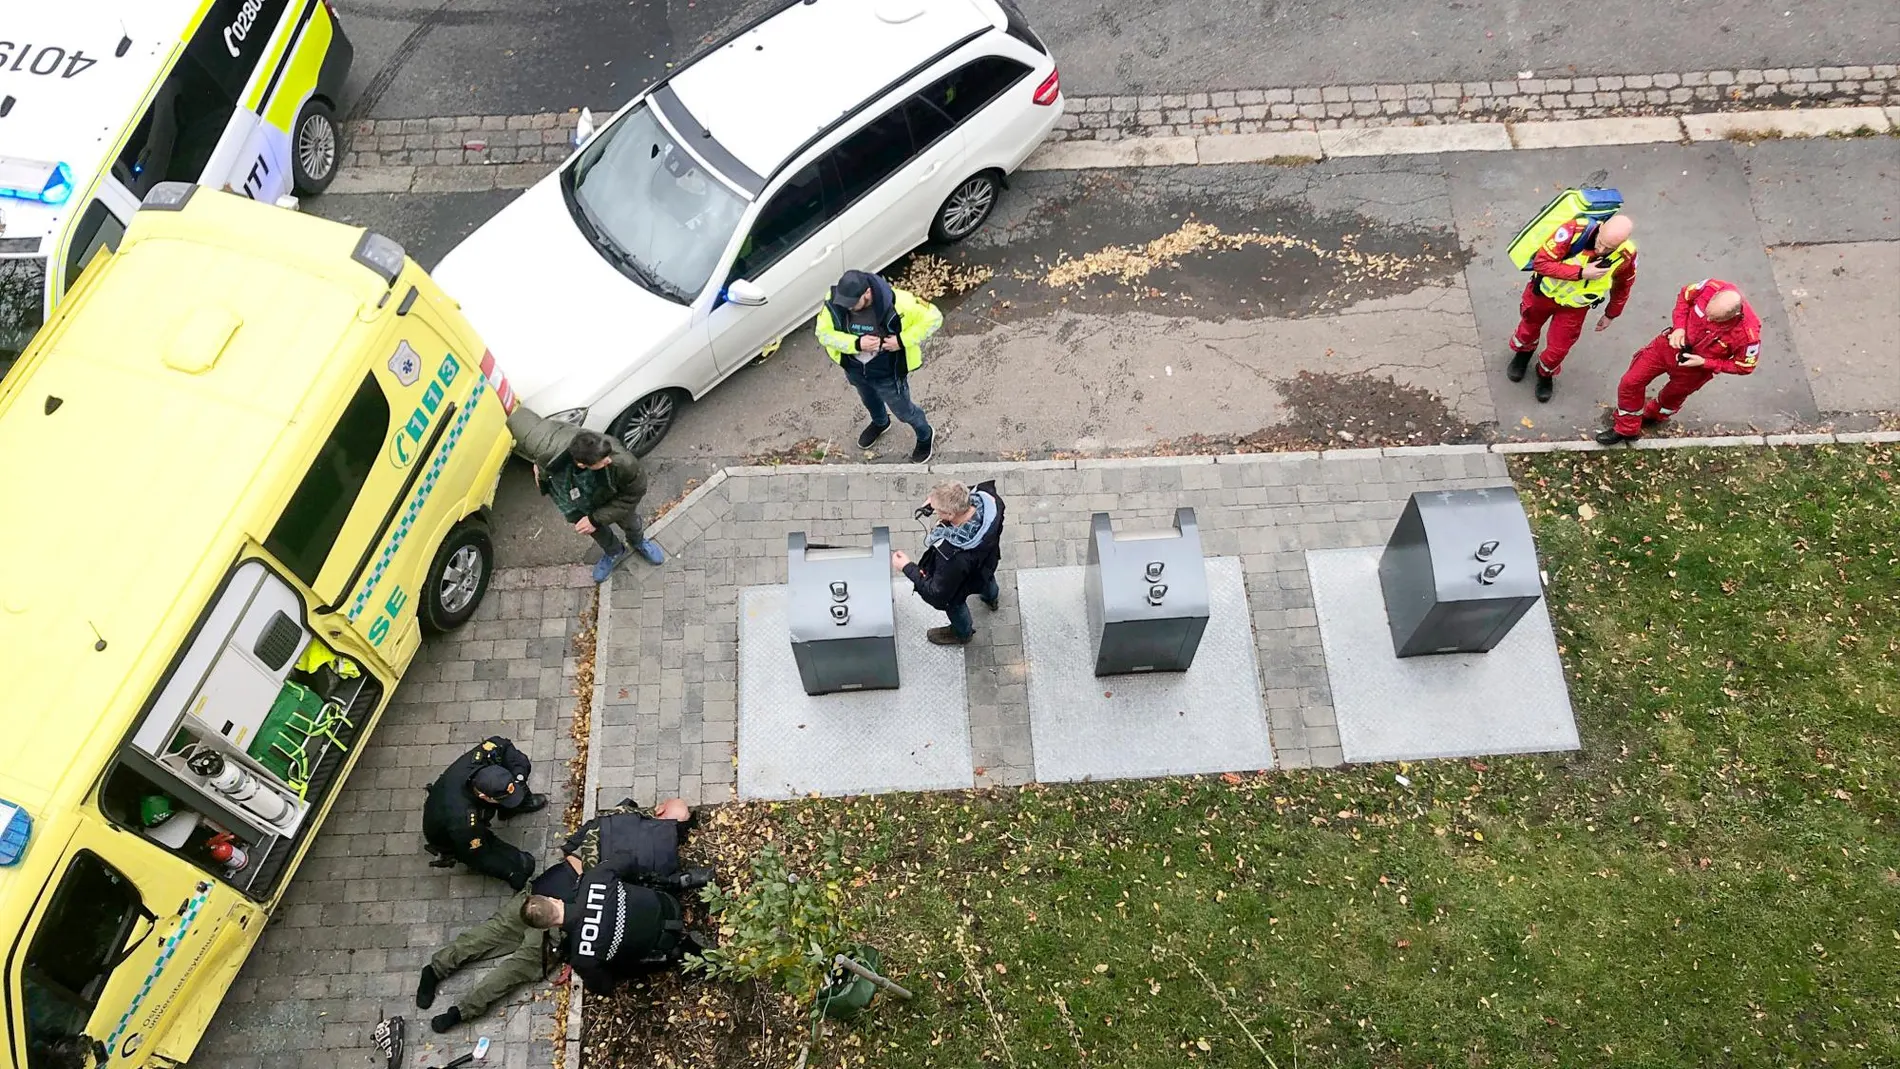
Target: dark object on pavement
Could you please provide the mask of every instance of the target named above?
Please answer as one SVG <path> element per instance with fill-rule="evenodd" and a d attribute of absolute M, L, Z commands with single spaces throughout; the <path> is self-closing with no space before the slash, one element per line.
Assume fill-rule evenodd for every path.
<path fill-rule="evenodd" d="M 1408 502 L 1380 560 L 1379 574 L 1396 656 L 1403 657 L 1443 653 L 1491 651 L 1542 595 L 1536 552 L 1526 515 L 1513 487 L 1504 486 L 1466 490 L 1415 493 Z"/>
<path fill-rule="evenodd" d="M 397 1069 L 402 1064 L 405 1052 L 406 1022 L 400 1015 L 382 1019 L 371 1032 L 371 1039 L 377 1053 L 386 1060 L 386 1069 Z"/>
<path fill-rule="evenodd" d="M 1096 676 L 1153 672 L 1184 672 L 1191 666 L 1209 619 L 1210 597 L 1205 563 L 1194 510 L 1178 508 L 1172 530 L 1115 533 L 1107 513 L 1092 514 L 1091 535 L 1086 564 L 1085 599 Z"/>

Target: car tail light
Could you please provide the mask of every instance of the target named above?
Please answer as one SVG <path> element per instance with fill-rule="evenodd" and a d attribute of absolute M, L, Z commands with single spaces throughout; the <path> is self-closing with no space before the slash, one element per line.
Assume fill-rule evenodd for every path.
<path fill-rule="evenodd" d="M 481 363 L 481 372 L 494 391 L 502 406 L 505 414 L 512 414 L 518 404 L 518 400 L 491 352 L 485 350 Z"/>
<path fill-rule="evenodd" d="M 1035 104 L 1045 106 L 1052 105 L 1060 96 L 1059 70 L 1052 70 L 1051 74 L 1039 85 L 1035 92 L 1033 99 Z"/>

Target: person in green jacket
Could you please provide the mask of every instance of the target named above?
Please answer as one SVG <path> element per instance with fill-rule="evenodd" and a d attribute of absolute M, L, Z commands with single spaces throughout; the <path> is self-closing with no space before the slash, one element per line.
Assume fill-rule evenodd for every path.
<path fill-rule="evenodd" d="M 622 443 L 606 435 L 538 415 L 521 405 L 506 420 L 518 454 L 534 463 L 537 486 L 552 501 L 577 532 L 592 536 L 604 554 L 592 571 L 594 582 L 601 583 L 636 550 L 648 562 L 657 566 L 665 560 L 663 548 L 645 535 L 639 504 L 648 487 L 641 463 Z M 627 533 L 624 545 L 612 529 L 617 524 Z"/>
<path fill-rule="evenodd" d="M 857 391 L 871 421 L 858 436 L 859 447 L 867 449 L 888 429 L 892 415 L 911 426 L 917 437 L 909 462 L 921 463 L 932 457 L 935 436 L 923 410 L 911 398 L 907 376 L 921 365 L 921 345 L 942 325 L 942 313 L 933 305 L 891 285 L 875 273 L 853 270 L 845 272 L 816 316 L 815 328 L 819 341 Z"/>

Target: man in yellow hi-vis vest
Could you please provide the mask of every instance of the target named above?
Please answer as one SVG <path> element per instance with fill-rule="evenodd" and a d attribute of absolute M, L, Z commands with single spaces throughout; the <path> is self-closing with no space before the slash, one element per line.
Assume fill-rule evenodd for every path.
<path fill-rule="evenodd" d="M 917 437 L 909 462 L 922 463 L 932 456 L 935 436 L 922 409 L 911 398 L 907 376 L 921 365 L 921 344 L 942 325 L 941 311 L 906 291 L 893 288 L 882 277 L 866 271 L 846 271 L 816 315 L 815 328 L 818 340 L 858 392 L 871 420 L 858 437 L 859 448 L 868 449 L 889 426 L 892 415 L 911 426 Z"/>
<path fill-rule="evenodd" d="M 1549 332 L 1537 366 L 1536 398 L 1547 403 L 1554 393 L 1554 382 L 1569 351 L 1580 336 L 1590 308 L 1607 300 L 1605 311 L 1595 329 L 1602 332 L 1624 311 L 1636 274 L 1636 245 L 1630 238 L 1634 224 L 1628 215 L 1618 214 L 1600 223 L 1581 217 L 1559 227 L 1535 255 L 1530 268 L 1534 277 L 1527 283 L 1520 304 L 1521 319 L 1511 343 L 1515 355 L 1506 374 L 1512 383 L 1524 379 L 1540 335 L 1548 321 Z"/>

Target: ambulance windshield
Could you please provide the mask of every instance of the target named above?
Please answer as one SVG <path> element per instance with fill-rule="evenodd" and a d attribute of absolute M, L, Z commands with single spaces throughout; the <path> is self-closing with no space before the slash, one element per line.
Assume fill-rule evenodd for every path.
<path fill-rule="evenodd" d="M 30 342 L 43 322 L 46 296 L 47 262 L 43 257 L 0 257 L 0 378 L 4 376 Z"/>

